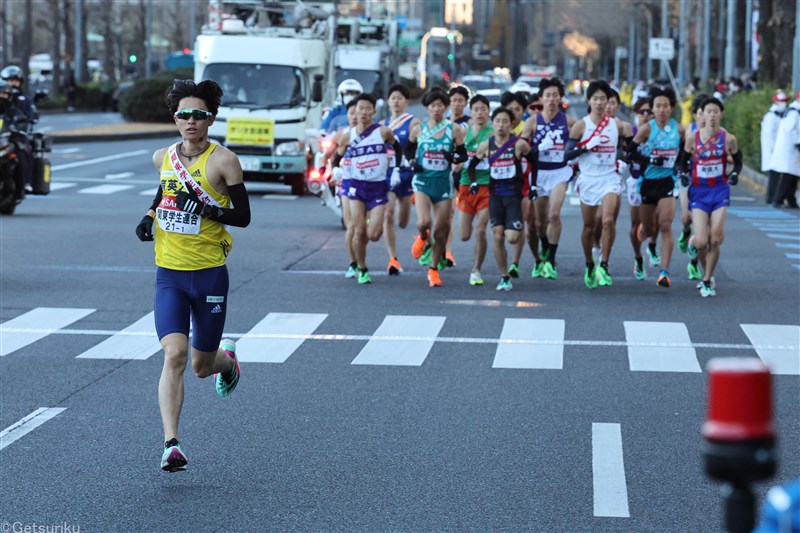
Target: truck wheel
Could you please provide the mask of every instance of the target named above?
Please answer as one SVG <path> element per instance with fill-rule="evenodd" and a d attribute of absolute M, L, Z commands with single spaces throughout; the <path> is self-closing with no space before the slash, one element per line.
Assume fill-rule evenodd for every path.
<path fill-rule="evenodd" d="M 303 174 L 296 174 L 291 177 L 288 181 L 291 187 L 291 194 L 298 196 L 304 196 L 307 192 L 305 180 Z"/>

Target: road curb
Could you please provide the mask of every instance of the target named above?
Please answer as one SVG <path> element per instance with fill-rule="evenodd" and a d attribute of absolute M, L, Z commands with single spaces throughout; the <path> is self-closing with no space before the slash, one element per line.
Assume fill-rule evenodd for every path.
<path fill-rule="evenodd" d="M 153 139 L 173 138 L 178 136 L 177 131 L 155 131 L 151 132 L 138 132 L 105 134 L 89 134 L 67 135 L 59 135 L 56 131 L 49 134 L 54 144 L 93 142 L 108 142 L 128 140 Z"/>
<path fill-rule="evenodd" d="M 768 177 L 746 165 L 743 165 L 743 171 L 740 177 L 741 180 L 753 189 L 759 194 L 765 194 L 766 192 L 768 181 Z"/>

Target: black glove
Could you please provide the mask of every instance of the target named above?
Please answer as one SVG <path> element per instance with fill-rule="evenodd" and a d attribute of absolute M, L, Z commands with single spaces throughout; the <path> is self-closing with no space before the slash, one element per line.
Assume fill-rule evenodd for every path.
<path fill-rule="evenodd" d="M 444 151 L 446 152 L 442 152 L 442 154 L 445 160 L 452 165 L 454 160 L 454 157 L 452 152 Z"/>
<path fill-rule="evenodd" d="M 414 160 L 414 162 L 412 166 L 414 173 L 421 174 L 424 170 L 424 169 L 421 164 Z"/>
<path fill-rule="evenodd" d="M 473 181 L 474 182 L 471 182 L 469 186 L 469 190 L 470 194 L 475 195 L 477 195 L 479 191 L 479 187 L 478 183 Z"/>
<path fill-rule="evenodd" d="M 662 156 L 655 156 L 650 158 L 649 163 L 650 165 L 657 166 L 663 166 L 666 160 L 666 158 Z"/>
<path fill-rule="evenodd" d="M 800 151 L 800 144 L 796 144 L 795 146 L 798 151 Z"/>
<path fill-rule="evenodd" d="M 137 226 L 135 230 L 136 234 L 140 241 L 144 242 L 147 241 L 154 241 L 152 230 L 154 219 L 149 216 L 145 215 Z"/>
<path fill-rule="evenodd" d="M 732 186 L 734 186 L 738 184 L 738 180 L 739 178 L 738 173 L 734 171 L 735 172 L 731 172 L 728 176 L 728 184 Z"/>
<path fill-rule="evenodd" d="M 529 191 L 528 196 L 529 200 L 532 201 L 536 200 L 538 197 L 538 193 L 536 189 L 536 187 L 531 187 Z"/>
<path fill-rule="evenodd" d="M 687 187 L 690 185 L 690 176 L 689 174 L 684 172 L 685 173 L 680 173 L 680 182 L 682 186 Z"/>
<path fill-rule="evenodd" d="M 193 191 L 191 193 L 181 190 L 176 193 L 176 204 L 182 211 L 208 218 L 213 216 L 216 213 L 213 207 L 203 203 L 199 199 Z"/>

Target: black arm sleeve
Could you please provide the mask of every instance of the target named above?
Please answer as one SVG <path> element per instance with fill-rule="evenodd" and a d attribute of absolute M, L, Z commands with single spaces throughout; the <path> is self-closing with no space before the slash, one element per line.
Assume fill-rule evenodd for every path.
<path fill-rule="evenodd" d="M 453 164 L 460 164 L 465 162 L 468 160 L 468 156 L 465 145 L 456 145 L 454 152 L 455 156 L 453 159 Z"/>
<path fill-rule="evenodd" d="M 529 189 L 534 190 L 537 184 L 538 178 L 538 150 L 532 149 L 526 156 L 529 162 L 529 168 L 530 172 L 528 177 L 529 183 Z"/>
<path fill-rule="evenodd" d="M 530 150 L 524 157 L 532 164 L 538 164 L 538 145 L 531 145 L 531 149 Z"/>
<path fill-rule="evenodd" d="M 632 141 L 632 142 L 628 144 L 627 149 L 623 158 L 626 161 L 630 163 L 636 163 L 640 166 L 642 173 L 644 170 L 649 163 L 649 158 L 640 153 L 639 150 L 640 145 L 637 143 Z"/>
<path fill-rule="evenodd" d="M 617 160 L 624 160 L 624 155 L 626 147 L 630 146 L 633 140 L 633 137 L 621 137 L 620 135 L 619 140 L 617 147 Z"/>
<path fill-rule="evenodd" d="M 470 161 L 467 169 L 469 177 L 471 182 L 476 182 L 477 178 L 476 171 L 477 167 L 482 160 L 475 156 Z"/>
<path fill-rule="evenodd" d="M 151 210 L 155 211 L 159 204 L 160 204 L 162 197 L 162 188 L 163 187 L 159 186 L 156 193 L 155 197 L 151 205 L 150 210 Z"/>
<path fill-rule="evenodd" d="M 682 142 L 679 147 L 679 151 L 677 159 L 675 165 L 675 169 L 679 172 L 688 172 L 688 167 L 684 169 L 688 160 L 690 160 L 690 155 L 685 150 L 684 145 Z"/>
<path fill-rule="evenodd" d="M 231 208 L 210 208 L 216 210 L 216 213 L 208 217 L 221 223 L 238 227 L 247 227 L 251 220 L 251 215 L 249 199 L 244 183 L 228 186 L 228 191 L 233 207 Z"/>
<path fill-rule="evenodd" d="M 409 141 L 406 145 L 403 155 L 410 161 L 416 158 L 416 154 L 418 143 Z"/>
<path fill-rule="evenodd" d="M 578 157 L 587 151 L 585 148 L 577 148 L 577 144 L 579 141 L 579 139 L 569 138 L 567 145 L 565 156 L 565 161 L 569 161 Z"/>
<path fill-rule="evenodd" d="M 339 150 L 335 151 L 331 161 L 331 166 L 334 167 L 339 167 L 341 161 L 343 157 L 344 156 L 337 151 Z"/>
<path fill-rule="evenodd" d="M 734 168 L 733 167 L 733 172 L 739 174 L 743 167 L 743 156 L 741 150 L 732 155 Z"/>
<path fill-rule="evenodd" d="M 403 152 L 399 142 L 396 138 L 392 146 L 394 151 L 395 157 L 395 167 L 397 168 L 401 167 L 403 156 Z"/>

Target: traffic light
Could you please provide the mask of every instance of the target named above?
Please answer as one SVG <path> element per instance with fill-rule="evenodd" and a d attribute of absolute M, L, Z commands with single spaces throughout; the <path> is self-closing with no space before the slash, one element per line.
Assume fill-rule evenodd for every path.
<path fill-rule="evenodd" d="M 454 58 L 454 54 L 450 53 L 449 53 L 447 57 L 448 60 L 452 61 Z"/>
<path fill-rule="evenodd" d="M 183 50 L 183 54 L 186 55 L 190 54 L 191 50 L 188 48 L 184 48 Z"/>
<path fill-rule="evenodd" d="M 134 54 L 130 54 L 128 59 L 130 63 L 136 63 L 137 59 L 137 56 Z"/>
<path fill-rule="evenodd" d="M 446 37 L 448 41 L 453 42 L 455 36 L 453 32 L 448 32 L 446 36 Z"/>

